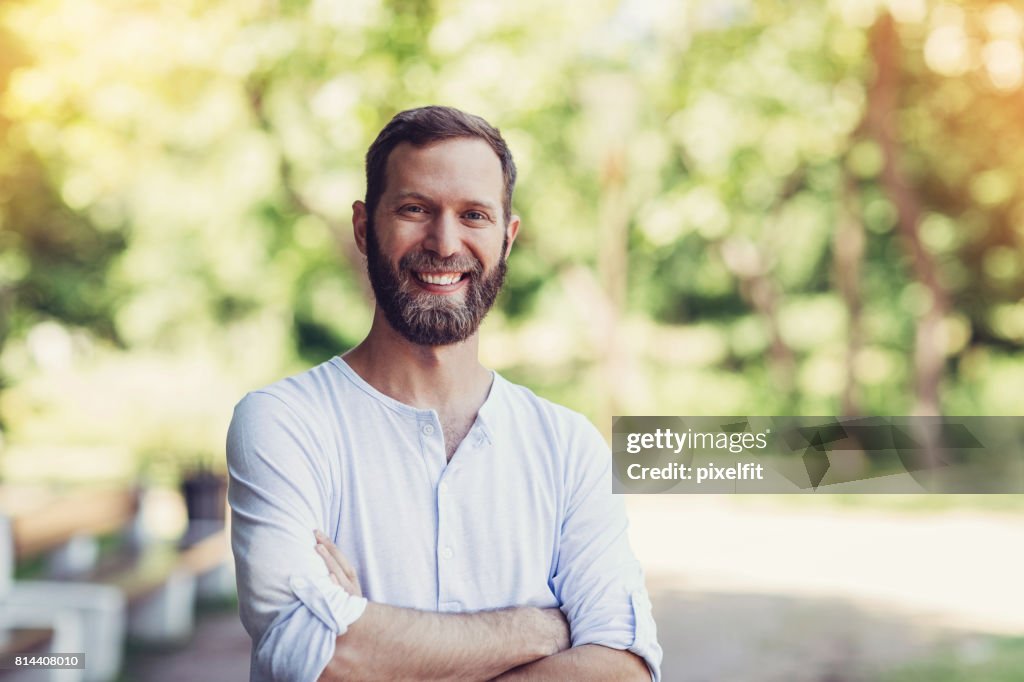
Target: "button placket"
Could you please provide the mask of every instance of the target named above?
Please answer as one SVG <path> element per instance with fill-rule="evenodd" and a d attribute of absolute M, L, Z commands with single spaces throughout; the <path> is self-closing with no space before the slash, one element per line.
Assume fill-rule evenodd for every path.
<path fill-rule="evenodd" d="M 450 468 L 442 474 L 441 480 L 437 483 L 436 492 L 437 515 L 438 525 L 437 548 L 439 591 L 439 601 L 448 604 L 448 610 L 459 610 L 458 603 L 450 601 L 453 595 L 451 591 L 454 587 L 454 576 L 458 562 L 455 559 L 456 548 L 453 542 L 456 538 L 453 525 L 457 514 L 453 505 L 452 490 L 452 484 L 448 482 L 453 472 Z"/>
<path fill-rule="evenodd" d="M 435 414 L 431 411 L 421 411 L 417 416 L 415 427 L 418 434 L 418 439 L 421 452 L 428 464 L 428 469 L 433 485 L 436 486 L 437 481 L 446 464 L 442 432 L 440 424 Z"/>

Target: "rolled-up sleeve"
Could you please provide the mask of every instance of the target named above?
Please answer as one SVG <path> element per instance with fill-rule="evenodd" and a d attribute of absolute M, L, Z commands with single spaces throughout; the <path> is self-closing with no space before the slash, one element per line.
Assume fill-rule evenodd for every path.
<path fill-rule="evenodd" d="M 314 550 L 313 529 L 328 530 L 328 503 L 331 494 L 329 473 L 319 449 L 321 445 L 309 419 L 302 420 L 281 400 L 264 392 L 249 393 L 236 407 L 227 438 L 227 457 L 230 480 L 228 497 L 232 513 L 232 547 L 235 559 L 241 620 L 253 642 L 251 681 L 315 681 L 334 653 L 336 639 L 364 612 L 366 600 L 349 594 L 329 580 L 326 566 Z"/>
<path fill-rule="evenodd" d="M 659 682 L 662 650 L 657 641 L 656 629 L 641 567 L 633 554 L 628 541 L 628 524 L 622 498 L 612 494 L 610 452 L 599 432 L 588 423 L 577 431 L 569 448 L 572 455 L 567 473 L 568 494 L 552 585 L 570 625 L 573 646 L 597 644 L 616 649 L 631 651 L 645 660 L 655 682 Z"/>

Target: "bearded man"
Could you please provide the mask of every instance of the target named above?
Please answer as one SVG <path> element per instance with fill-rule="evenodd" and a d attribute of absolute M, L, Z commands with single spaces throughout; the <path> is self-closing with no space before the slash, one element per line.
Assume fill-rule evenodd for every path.
<path fill-rule="evenodd" d="M 315 680 L 658 679 L 661 655 L 641 570 L 629 547 L 623 504 L 611 494 L 611 457 L 599 432 L 582 416 L 542 399 L 479 364 L 477 328 L 499 292 L 521 220 L 510 212 L 516 172 L 510 151 L 498 131 L 482 119 L 451 108 L 431 106 L 398 113 L 367 151 L 367 196 L 353 205 L 354 239 L 365 256 L 376 303 L 371 330 L 359 346 L 308 371 L 247 395 L 237 406 L 228 435 L 229 496 L 241 618 L 253 641 L 252 680 Z"/>

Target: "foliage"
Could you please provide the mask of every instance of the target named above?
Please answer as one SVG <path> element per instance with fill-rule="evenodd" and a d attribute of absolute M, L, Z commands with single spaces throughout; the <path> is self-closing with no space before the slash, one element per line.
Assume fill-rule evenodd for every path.
<path fill-rule="evenodd" d="M 353 346 L 369 326 L 370 299 L 348 224 L 349 205 L 362 194 L 362 155 L 378 129 L 399 109 L 435 102 L 460 106 L 500 125 L 521 168 L 515 203 L 525 223 L 510 266 L 510 282 L 483 334 L 483 359 L 510 377 L 586 412 L 607 430 L 610 414 L 907 413 L 928 405 L 925 359 L 937 356 L 939 407 L 949 413 L 1014 414 L 1024 410 L 1024 267 L 1024 203 L 1020 12 L 1010 4 L 832 0 L 794 4 L 763 0 L 680 2 L 489 3 L 472 0 L 238 1 L 218 4 L 26 0 L 0 7 L 0 370 L 8 385 L 0 403 L 9 442 L 8 475 L 50 475 L 32 447 L 114 447 L 123 453 L 218 453 L 232 403 L 242 392 Z M 890 12 L 895 18 L 896 49 L 888 53 L 882 40 Z M 899 78 L 890 102 L 878 74 Z"/>

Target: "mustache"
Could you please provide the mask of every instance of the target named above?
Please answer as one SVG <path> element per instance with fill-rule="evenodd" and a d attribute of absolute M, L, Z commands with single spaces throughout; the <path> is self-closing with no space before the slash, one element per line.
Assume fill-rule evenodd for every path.
<path fill-rule="evenodd" d="M 425 251 L 410 252 L 402 257 L 398 265 L 400 270 L 465 272 L 471 275 L 481 275 L 483 271 L 483 264 L 477 259 L 467 255 L 444 257 L 440 257 Z"/>

